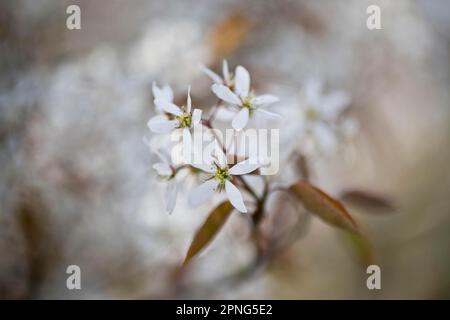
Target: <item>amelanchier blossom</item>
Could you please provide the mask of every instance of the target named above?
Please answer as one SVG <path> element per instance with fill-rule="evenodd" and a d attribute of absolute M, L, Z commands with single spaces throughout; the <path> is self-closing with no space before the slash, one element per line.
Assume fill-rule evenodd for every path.
<path fill-rule="evenodd" d="M 342 91 L 334 91 L 327 94 L 323 94 L 323 83 L 316 79 L 311 79 L 305 83 L 301 104 L 300 127 L 303 134 L 310 137 L 323 149 L 334 149 L 337 141 L 337 136 L 339 133 L 339 123 L 338 119 L 341 114 L 349 104 L 350 100 L 350 96 Z M 350 119 L 344 123 L 348 128 Z"/>
<path fill-rule="evenodd" d="M 156 171 L 158 175 L 161 180 L 166 180 L 167 184 L 165 194 L 165 198 L 166 210 L 169 214 L 172 213 L 175 206 L 177 197 L 178 190 L 176 179 L 175 177 L 176 173 L 175 169 L 161 153 L 157 151 L 153 152 L 160 158 L 160 162 L 156 163 L 152 166 Z"/>
<path fill-rule="evenodd" d="M 289 162 L 295 162 L 295 167 L 299 166 L 297 159 L 302 160 L 301 166 L 302 180 L 292 181 L 290 172 L 289 183 L 284 186 L 275 179 L 262 176 L 268 174 L 274 174 L 278 171 L 279 163 L 273 163 L 271 158 L 261 154 L 260 149 L 266 141 L 250 141 L 251 145 L 258 148 L 246 148 L 248 130 L 238 131 L 245 128 L 250 117 L 255 111 L 272 116 L 279 116 L 260 108 L 278 101 L 277 97 L 270 95 L 255 96 L 250 86 L 250 76 L 247 70 L 241 66 L 237 66 L 234 75 L 229 73 L 227 61 L 223 62 L 223 78 L 212 71 L 202 66 L 202 70 L 214 81 L 211 89 L 220 100 L 212 109 L 209 116 L 202 120 L 200 109 L 192 110 L 190 90 L 188 90 L 186 106 L 179 107 L 173 103 L 173 93 L 169 86 L 161 88 L 153 84 L 154 103 L 159 114 L 148 121 L 148 125 L 153 132 L 160 133 L 175 132 L 170 136 L 171 142 L 176 141 L 170 152 L 172 157 L 170 163 L 157 151 L 160 161 L 153 166 L 160 178 L 168 182 L 165 194 L 166 209 L 169 213 L 173 211 L 177 196 L 177 186 L 190 190 L 187 196 L 189 207 L 196 207 L 211 199 L 214 195 L 223 191 L 228 199 L 223 201 L 210 211 L 208 217 L 200 227 L 193 239 L 182 265 L 183 267 L 209 243 L 234 209 L 250 215 L 248 220 L 256 232 L 264 220 L 269 224 L 269 230 L 274 230 L 281 225 L 273 224 L 276 219 L 264 219 L 272 210 L 267 206 L 271 192 L 284 191 L 292 195 L 291 199 L 303 205 L 299 213 L 303 215 L 309 213 L 316 215 L 329 224 L 345 229 L 350 232 L 359 232 L 357 225 L 342 205 L 308 181 L 308 154 L 298 150 L 292 140 L 300 140 L 302 149 L 305 148 L 304 133 L 312 133 L 319 140 L 331 142 L 337 131 L 352 131 L 352 124 L 347 122 L 343 124 L 341 113 L 348 104 L 350 98 L 344 93 L 339 91 L 326 95 L 322 94 L 322 84 L 318 82 L 307 82 L 300 110 L 298 96 L 293 97 L 287 121 L 292 120 L 292 123 L 285 123 L 284 132 L 289 131 L 290 148 L 283 148 L 285 155 L 283 165 L 289 169 Z M 286 238 L 280 231 L 269 234 L 254 232 L 252 238 L 255 244 L 255 261 L 272 256 L 270 248 L 275 244 L 284 243 Z M 217 114 L 220 110 L 236 111 L 233 115 L 231 135 L 223 136 L 215 125 Z M 167 151 L 172 145 L 163 141 L 169 135 L 155 136 L 156 143 L 162 152 Z M 281 226 L 280 230 L 298 233 L 299 224 L 294 222 L 291 226 Z M 186 174 L 184 178 L 195 177 L 195 187 L 186 186 L 182 174 Z M 279 202 L 271 214 L 277 214 L 285 209 L 284 203 Z M 195 132 L 195 142 L 191 146 L 192 138 L 190 129 L 202 128 L 201 132 Z M 270 150 L 271 157 L 275 151 L 278 159 L 278 144 L 275 150 Z M 247 208 L 244 196 L 248 198 L 251 205 Z M 182 151 L 184 157 L 178 157 L 178 151 Z M 183 144 L 178 142 L 182 132 Z M 195 156 L 186 160 L 186 154 Z M 262 125 L 256 122 L 252 120 L 252 125 Z M 209 141 L 205 149 L 204 141 Z M 271 140 L 270 147 L 275 147 Z M 190 148 L 186 153 L 186 146 Z M 301 226 L 303 219 L 299 219 Z M 265 245 L 261 246 L 261 239 Z"/>
<path fill-rule="evenodd" d="M 221 148 L 216 147 L 216 158 L 209 164 L 192 164 L 197 168 L 209 174 L 209 178 L 204 182 L 191 191 L 188 197 L 188 202 L 190 206 L 195 207 L 209 200 L 216 192 L 220 192 L 224 189 L 229 200 L 233 207 L 242 213 L 246 213 L 247 209 L 244 203 L 242 195 L 238 188 L 233 183 L 233 176 L 238 176 L 248 174 L 254 171 L 260 167 L 260 165 L 256 159 L 247 159 L 236 164 L 231 167 L 227 164 L 226 157 L 221 150 Z"/>
<path fill-rule="evenodd" d="M 268 94 L 257 96 L 250 89 L 250 76 L 248 71 L 242 66 L 237 66 L 234 77 L 229 74 L 226 61 L 224 61 L 224 79 L 205 67 L 203 71 L 209 75 L 215 83 L 210 87 L 217 97 L 240 110 L 238 112 L 234 117 L 232 121 L 232 125 L 235 130 L 241 130 L 246 126 L 249 118 L 253 113 L 255 111 L 274 117 L 279 117 L 279 115 L 261 108 L 277 102 L 279 98 Z"/>
<path fill-rule="evenodd" d="M 192 136 L 190 131 L 193 127 L 195 125 L 200 123 L 202 111 L 199 109 L 194 109 L 192 112 L 192 104 L 190 94 L 190 86 L 188 90 L 186 106 L 180 106 L 180 107 L 169 101 L 169 99 L 173 94 L 171 95 L 169 90 L 164 91 L 157 89 L 154 101 L 156 108 L 162 110 L 164 113 L 155 116 L 149 120 L 148 126 L 154 133 L 169 133 L 174 130 L 181 129 L 183 130 L 183 143 L 186 149 L 191 149 Z M 189 150 L 186 154 L 190 154 Z"/>

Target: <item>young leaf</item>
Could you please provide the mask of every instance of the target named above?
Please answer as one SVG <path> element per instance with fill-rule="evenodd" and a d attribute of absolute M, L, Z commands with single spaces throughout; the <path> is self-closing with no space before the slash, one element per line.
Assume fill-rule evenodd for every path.
<path fill-rule="evenodd" d="M 184 266 L 196 255 L 202 250 L 210 243 L 220 230 L 227 220 L 229 216 L 233 209 L 233 207 L 229 201 L 223 202 L 214 209 L 213 209 L 204 223 L 196 233 L 185 258 L 183 265 Z"/>
<path fill-rule="evenodd" d="M 391 212 L 395 209 L 392 201 L 388 197 L 361 190 L 350 190 L 342 193 L 340 197 L 341 200 L 348 203 L 360 206 L 365 208 L 372 209 L 385 212 Z"/>
<path fill-rule="evenodd" d="M 303 204 L 306 209 L 328 223 L 352 232 L 359 233 L 357 225 L 353 219 L 342 204 L 337 200 L 328 195 L 318 188 L 304 180 L 301 180 L 289 187 L 289 189 Z"/>
<path fill-rule="evenodd" d="M 357 234 L 353 232 L 348 231 L 344 231 L 343 235 L 344 239 L 348 242 L 356 257 L 364 268 L 375 263 L 374 260 L 374 255 L 372 245 L 367 237 L 362 234 Z"/>

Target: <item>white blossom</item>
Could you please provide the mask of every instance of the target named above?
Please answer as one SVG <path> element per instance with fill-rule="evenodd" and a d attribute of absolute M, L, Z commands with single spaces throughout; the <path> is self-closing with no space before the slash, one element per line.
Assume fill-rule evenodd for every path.
<path fill-rule="evenodd" d="M 202 164 L 193 164 L 193 166 L 209 174 L 209 178 L 191 191 L 188 197 L 188 202 L 190 206 L 195 207 L 207 201 L 213 196 L 215 192 L 219 192 L 224 189 L 229 200 L 233 207 L 242 213 L 246 213 L 247 209 L 244 203 L 242 195 L 238 188 L 232 183 L 233 177 L 234 176 L 244 175 L 252 172 L 260 167 L 260 165 L 256 159 L 248 159 L 240 162 L 231 167 L 227 164 L 226 157 L 220 148 L 216 147 L 216 157 L 212 163 Z"/>
<path fill-rule="evenodd" d="M 279 115 L 261 108 L 262 107 L 270 105 L 278 101 L 278 98 L 268 94 L 257 96 L 256 97 L 250 89 L 250 76 L 248 71 L 242 66 L 237 66 L 234 77 L 231 81 L 233 85 L 226 85 L 217 81 L 213 84 L 211 88 L 215 95 L 222 100 L 239 109 L 232 121 L 232 125 L 235 130 L 241 130 L 246 126 L 249 118 L 252 114 L 255 111 L 274 117 L 279 117 Z"/>
<path fill-rule="evenodd" d="M 200 123 L 202 111 L 199 109 L 194 109 L 192 112 L 192 104 L 190 94 L 190 86 L 188 89 L 187 101 L 186 106 L 178 106 L 171 102 L 169 98 L 174 99 L 170 89 L 165 91 L 158 88 L 154 94 L 154 103 L 157 109 L 163 111 L 163 114 L 159 114 L 151 118 L 148 122 L 148 126 L 150 130 L 156 133 L 169 133 L 174 130 L 181 129 L 183 130 L 183 142 L 186 148 L 190 148 L 192 139 L 190 129 L 192 129 L 194 125 Z"/>
<path fill-rule="evenodd" d="M 340 135 L 354 133 L 357 127 L 354 119 L 350 118 L 340 119 L 342 113 L 350 102 L 350 96 L 342 90 L 336 90 L 326 94 L 323 91 L 323 83 L 316 79 L 310 79 L 305 85 L 300 102 L 300 115 L 291 118 L 300 119 L 298 130 L 302 139 L 317 145 L 321 151 L 331 151 L 335 149 Z"/>

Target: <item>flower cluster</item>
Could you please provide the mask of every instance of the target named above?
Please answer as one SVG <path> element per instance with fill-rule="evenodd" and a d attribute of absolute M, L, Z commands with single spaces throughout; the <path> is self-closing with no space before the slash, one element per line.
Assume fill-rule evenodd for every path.
<path fill-rule="evenodd" d="M 249 188 L 242 176 L 253 172 L 259 168 L 260 164 L 257 158 L 250 158 L 233 165 L 227 163 L 227 150 L 221 146 L 222 142 L 216 139 L 214 151 L 209 160 L 201 163 L 185 163 L 177 167 L 170 164 L 168 160 L 160 156 L 160 153 L 156 152 L 162 161 L 153 166 L 162 180 L 168 180 L 168 186 L 166 192 L 166 208 L 169 213 L 173 211 L 177 197 L 176 176 L 180 170 L 186 168 L 191 169 L 191 173 L 197 175 L 206 174 L 206 180 L 191 191 L 188 197 L 188 203 L 191 207 L 195 207 L 203 203 L 212 197 L 214 193 L 224 190 L 230 202 L 237 211 L 244 213 L 248 212 L 241 192 L 235 184 L 239 184 Z M 264 95 L 256 96 L 250 86 L 250 74 L 243 66 L 237 66 L 234 75 L 228 71 L 228 63 L 223 61 L 223 78 L 204 66 L 200 67 L 214 82 L 211 87 L 212 92 L 220 99 L 220 103 L 215 107 L 222 107 L 236 113 L 231 124 L 236 132 L 245 128 L 254 112 L 260 112 L 269 116 L 278 117 L 278 115 L 261 108 L 277 102 L 278 98 L 272 95 Z M 193 107 L 189 87 L 185 106 L 178 106 L 173 102 L 174 96 L 172 89 L 168 86 L 158 87 L 154 82 L 152 90 L 157 114 L 148 121 L 148 126 L 152 132 L 159 134 L 168 134 L 181 131 L 183 147 L 191 152 L 192 144 L 192 135 L 195 125 L 202 125 L 202 110 Z M 209 123 L 207 129 L 213 129 Z"/>
<path fill-rule="evenodd" d="M 274 179 L 269 179 L 265 176 L 267 160 L 266 155 L 243 153 L 239 149 L 237 140 L 225 143 L 214 127 L 214 122 L 221 120 L 217 116 L 220 110 L 232 115 L 231 123 L 228 127 L 234 139 L 247 136 L 251 130 L 249 123 L 256 120 L 252 117 L 257 113 L 267 116 L 271 124 L 281 120 L 284 131 L 289 133 L 289 140 L 292 145 L 300 145 L 301 153 L 297 149 L 287 148 L 288 153 L 297 154 L 300 160 L 309 154 L 305 151 L 308 139 L 322 148 L 332 150 L 337 143 L 342 133 L 356 127 L 342 116 L 350 101 L 349 96 L 341 91 L 324 94 L 321 82 L 311 80 L 306 83 L 301 96 L 283 117 L 264 108 L 279 101 L 276 96 L 268 94 L 257 95 L 251 86 L 250 73 L 243 66 L 236 66 L 234 73 L 230 72 L 226 60 L 222 66 L 222 76 L 200 64 L 200 70 L 212 79 L 211 91 L 219 99 L 207 118 L 201 118 L 205 113 L 199 108 L 193 108 L 189 86 L 187 92 L 186 104 L 181 106 L 175 105 L 173 91 L 169 86 L 159 87 L 154 83 L 153 88 L 154 103 L 157 114 L 149 120 L 148 125 L 151 131 L 158 134 L 159 147 L 152 149 L 161 161 L 153 165 L 161 180 L 167 181 L 165 198 L 167 211 L 171 213 L 175 207 L 178 191 L 183 180 L 180 172 L 185 172 L 187 176 L 194 177 L 197 185 L 187 194 L 187 202 L 190 207 L 197 207 L 212 198 L 215 194 L 224 193 L 227 199 L 211 210 L 208 218 L 197 233 L 185 258 L 185 263 L 201 250 L 212 239 L 233 209 L 250 215 L 254 230 L 258 230 L 260 223 L 267 214 L 269 194 L 279 191 L 289 192 L 296 201 L 302 204 L 303 212 L 314 214 L 330 224 L 360 236 L 357 225 L 341 203 L 307 181 L 308 169 L 304 170 L 303 178 L 288 186 L 283 186 Z M 211 148 L 207 150 L 207 157 L 198 161 L 189 156 L 199 152 L 204 154 L 195 139 L 198 128 L 208 131 L 213 139 Z M 175 137 L 176 146 L 181 146 L 184 155 L 181 161 L 175 161 L 173 157 L 169 160 L 164 154 L 170 145 L 160 135 Z M 284 242 L 282 234 L 280 239 L 273 235 L 268 238 L 276 242 L 268 244 L 276 247 L 280 245 L 276 241 Z M 257 177 L 263 188 L 258 188 L 250 176 Z M 284 209 L 284 200 L 274 214 Z M 263 243 L 268 239 L 261 241 L 255 236 L 256 245 Z M 258 247 L 257 254 L 263 254 L 263 249 Z M 296 159 L 287 157 L 293 163 L 297 163 Z M 294 230 L 298 225 L 287 226 Z M 280 159 L 276 159 L 277 166 Z"/>

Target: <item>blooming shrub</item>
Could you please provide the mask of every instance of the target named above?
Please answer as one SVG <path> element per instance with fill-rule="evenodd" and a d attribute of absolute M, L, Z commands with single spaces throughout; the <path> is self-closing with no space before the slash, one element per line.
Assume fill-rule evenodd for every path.
<path fill-rule="evenodd" d="M 298 110 L 300 114 L 287 119 L 274 112 L 264 109 L 279 101 L 278 97 L 270 94 L 257 95 L 251 86 L 250 74 L 243 66 L 237 66 L 234 73 L 229 72 L 228 63 L 224 61 L 221 76 L 201 64 L 200 69 L 214 81 L 210 89 L 219 100 L 212 108 L 207 118 L 199 108 L 193 108 L 189 88 L 187 94 L 186 106 L 179 106 L 173 103 L 173 92 L 169 85 L 161 88 L 153 84 L 153 94 L 157 115 L 150 119 L 148 126 L 152 132 L 159 134 L 172 134 L 172 141 L 177 141 L 176 146 L 166 145 L 164 153 L 170 152 L 173 159 L 169 160 L 157 149 L 153 150 L 162 161 L 152 165 L 161 179 L 167 181 L 167 186 L 165 199 L 167 212 L 172 213 L 177 199 L 177 179 L 181 171 L 188 171 L 187 175 L 195 177 L 199 183 L 187 195 L 189 207 L 197 207 L 223 191 L 226 195 L 226 199 L 210 211 L 208 218 L 195 235 L 184 261 L 184 266 L 213 240 L 232 212 L 236 211 L 250 216 L 258 255 L 254 261 L 262 261 L 272 255 L 273 248 L 283 243 L 283 239 L 275 239 L 265 234 L 260 227 L 265 218 L 270 215 L 268 203 L 269 196 L 278 192 L 286 192 L 294 202 L 301 203 L 304 211 L 317 216 L 326 222 L 343 230 L 364 249 L 364 254 L 366 258 L 370 255 L 368 241 L 362 236 L 357 224 L 340 201 L 332 197 L 308 181 L 308 170 L 306 161 L 303 177 L 296 182 L 285 185 L 280 184 L 274 176 L 262 175 L 262 167 L 275 159 L 269 159 L 240 150 L 236 138 L 245 133 L 257 112 L 271 121 L 285 123 L 291 133 L 304 142 L 308 140 L 317 145 L 319 150 L 334 150 L 350 121 L 353 129 L 357 127 L 354 119 L 344 120 L 339 116 L 349 104 L 350 98 L 345 92 L 337 91 L 324 95 L 322 84 L 314 79 L 307 82 L 301 96 Z M 198 161 L 193 160 L 192 154 L 206 151 L 194 142 L 193 135 L 198 128 L 207 130 L 214 143 L 206 152 L 207 156 Z M 233 138 L 231 142 L 224 141 L 215 127 L 215 122 L 223 120 L 219 115 L 221 110 L 231 113 L 231 124 L 227 123 L 227 127 L 233 129 Z M 297 148 L 290 148 L 286 159 L 298 158 L 305 161 L 308 155 Z M 254 181 L 255 177 L 259 178 L 263 187 L 259 191 Z M 177 158 L 175 150 L 183 155 Z M 269 245 L 260 245 L 269 241 Z"/>

